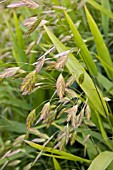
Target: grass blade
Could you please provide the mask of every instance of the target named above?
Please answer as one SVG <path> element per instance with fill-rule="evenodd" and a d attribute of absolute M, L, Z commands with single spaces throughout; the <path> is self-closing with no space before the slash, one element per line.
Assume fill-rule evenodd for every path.
<path fill-rule="evenodd" d="M 87 0 L 87 2 L 95 8 L 103 13 L 110 18 L 113 19 L 113 13 L 109 10 L 105 8 L 101 5 L 100 5 L 96 2 L 93 0 Z"/>
<path fill-rule="evenodd" d="M 55 170 L 62 170 L 60 166 L 60 165 L 57 160 L 53 157 L 54 166 Z"/>
<path fill-rule="evenodd" d="M 100 117 L 101 116 L 96 113 L 98 120 L 99 125 L 101 133 L 106 143 L 112 151 L 112 144 L 107 135 L 105 129 L 104 131 L 103 123 Z"/>
<path fill-rule="evenodd" d="M 97 79 L 100 84 L 106 89 L 107 93 L 111 93 L 109 94 L 113 95 L 113 83 L 106 78 L 106 77 L 99 73 L 98 76 L 98 78 Z M 110 91 L 110 89 L 111 89 L 111 90 Z"/>
<path fill-rule="evenodd" d="M 108 65 L 112 67 L 113 66 L 112 63 L 110 56 L 110 55 L 106 46 L 103 39 L 101 34 L 100 31 L 99 31 L 97 26 L 95 22 L 89 12 L 87 8 L 85 6 L 85 10 L 89 26 L 91 31 L 94 38 L 94 42 L 95 41 L 98 54 L 102 59 L 102 60 L 108 64 Z M 113 73 L 107 68 L 103 62 L 102 63 L 102 64 L 109 78 L 112 79 L 113 77 Z M 104 54 L 103 52 L 104 50 Z"/>
<path fill-rule="evenodd" d="M 15 59 L 15 62 L 16 60 L 18 66 L 20 66 L 25 63 L 27 62 L 27 57 L 24 50 L 25 50 L 25 48 L 24 41 L 22 37 L 22 33 L 19 27 L 19 23 L 15 12 L 14 15 L 14 21 L 16 32 L 15 30 L 16 34 L 16 37 L 15 35 L 13 31 L 12 31 L 10 26 L 9 21 L 6 20 L 5 15 L 4 17 L 6 24 L 8 28 L 9 33 L 13 42 L 13 48 L 12 46 L 13 55 Z M 24 68 L 26 69 L 26 65 Z"/>
<path fill-rule="evenodd" d="M 93 161 L 88 169 L 89 170 L 98 170 L 96 169 L 101 170 L 105 170 L 110 164 L 113 159 L 113 152 L 110 152 L 106 151 L 102 153 L 97 156 Z"/>
<path fill-rule="evenodd" d="M 53 153 L 58 155 L 66 157 L 68 159 L 69 156 L 69 160 L 76 161 L 80 161 L 88 163 L 90 163 L 90 160 L 85 159 L 74 155 L 63 151 L 59 151 L 58 149 L 54 149 L 49 147 L 47 147 L 34 143 L 30 141 L 25 140 L 26 143 L 34 148 L 38 149 L 39 150 L 43 150 L 47 152 Z"/>
<path fill-rule="evenodd" d="M 80 53 L 83 60 L 88 68 L 88 69 L 91 74 L 91 75 L 96 76 L 97 76 L 97 69 L 95 63 L 94 63 L 92 58 L 88 50 L 86 45 L 82 39 L 82 38 L 79 33 L 70 17 L 69 16 L 66 12 L 67 11 L 64 11 L 66 18 L 71 29 L 73 33 L 75 41 L 77 46 L 80 50 Z"/>
<path fill-rule="evenodd" d="M 107 37 L 108 36 L 109 26 L 109 19 L 106 15 L 102 13 L 102 24 L 105 36 Z M 102 6 L 110 11 L 110 4 L 109 0 L 105 1 L 107 0 L 101 0 Z"/>
<path fill-rule="evenodd" d="M 56 5 L 60 5 L 59 0 L 51 0 L 52 3 Z"/>

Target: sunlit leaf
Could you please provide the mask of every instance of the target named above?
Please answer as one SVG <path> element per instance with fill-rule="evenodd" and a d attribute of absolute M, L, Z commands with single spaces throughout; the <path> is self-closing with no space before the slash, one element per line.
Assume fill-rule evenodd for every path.
<path fill-rule="evenodd" d="M 54 149 L 50 147 L 46 147 L 32 142 L 30 141 L 25 140 L 26 143 L 34 148 L 38 149 L 39 150 L 44 150 L 44 151 L 56 154 L 62 156 L 61 159 L 65 159 L 75 161 L 80 161 L 88 163 L 92 162 L 91 161 L 80 157 L 74 155 L 67 152 L 56 150 L 58 149 Z"/>
<path fill-rule="evenodd" d="M 105 43 L 104 42 L 104 41 L 100 32 L 94 20 L 86 7 L 85 8 L 86 14 L 88 22 L 90 28 L 96 44 L 96 47 L 98 54 L 102 59 L 102 61 L 103 59 L 102 64 L 106 72 L 110 79 L 112 79 L 113 77 L 113 72 L 109 70 L 103 62 L 104 61 L 105 62 L 110 66 L 113 67 L 113 63 L 112 63 L 110 55 Z M 103 52 L 104 50 L 104 54 Z"/>
<path fill-rule="evenodd" d="M 113 152 L 106 151 L 101 153 L 93 160 L 93 161 L 88 169 L 89 170 L 98 170 L 96 169 L 101 170 L 105 170 L 109 165 L 113 159 Z"/>
<path fill-rule="evenodd" d="M 87 47 L 78 31 L 73 22 L 69 16 L 66 11 L 64 11 L 66 18 L 71 30 L 72 30 L 72 32 L 74 36 L 75 41 L 77 46 L 80 50 L 80 53 L 82 58 L 88 69 L 91 74 L 91 75 L 96 76 L 97 76 L 97 69 L 95 64 L 93 60 Z"/>
<path fill-rule="evenodd" d="M 55 170 L 62 170 L 60 166 L 60 165 L 57 160 L 53 157 L 53 159 Z"/>

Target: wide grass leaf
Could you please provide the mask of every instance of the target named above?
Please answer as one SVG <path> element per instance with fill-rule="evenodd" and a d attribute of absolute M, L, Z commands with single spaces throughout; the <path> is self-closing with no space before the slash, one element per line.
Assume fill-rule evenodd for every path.
<path fill-rule="evenodd" d="M 95 8 L 100 11 L 107 16 L 112 19 L 113 19 L 113 13 L 112 12 L 101 5 L 99 5 L 96 1 L 92 0 L 87 0 L 87 2 Z M 104 0 L 107 1 L 109 0 Z"/>
<path fill-rule="evenodd" d="M 110 164 L 113 159 L 113 152 L 106 151 L 104 152 L 99 154 L 93 161 L 88 169 L 89 170 L 105 170 Z"/>
<path fill-rule="evenodd" d="M 110 55 L 106 46 L 106 44 L 105 44 L 101 34 L 97 26 L 97 25 L 91 15 L 86 7 L 85 6 L 85 10 L 89 26 L 91 31 L 94 38 L 95 44 L 96 42 L 96 47 L 98 54 L 102 59 L 102 64 L 109 78 L 112 79 L 113 77 L 113 73 L 108 69 L 104 63 L 105 62 L 110 66 L 112 67 L 113 66 Z"/>
<path fill-rule="evenodd" d="M 43 146 L 30 141 L 25 140 L 26 143 L 34 148 L 35 148 L 42 151 L 43 150 L 47 152 L 48 152 L 62 156 L 63 156 L 62 159 L 65 159 L 75 161 L 79 161 L 83 162 L 90 163 L 90 160 L 85 159 L 74 155 L 63 151 L 60 151 L 57 149 L 52 148 Z"/>
<path fill-rule="evenodd" d="M 89 52 L 87 47 L 78 31 L 75 26 L 73 22 L 69 16 L 66 12 L 67 11 L 64 11 L 66 18 L 71 29 L 73 33 L 75 41 L 77 46 L 80 50 L 80 53 L 82 58 L 86 65 L 88 69 L 91 74 L 91 75 L 96 76 L 97 76 L 97 69 L 95 64 L 90 54 L 90 52 Z"/>
<path fill-rule="evenodd" d="M 62 170 L 60 166 L 60 165 L 57 160 L 53 157 L 53 161 L 55 169 L 56 170 Z"/>
<path fill-rule="evenodd" d="M 102 24 L 105 36 L 108 37 L 109 25 L 109 19 L 107 15 L 106 17 L 106 15 L 102 13 L 101 16 L 102 14 Z M 105 1 L 107 0 L 101 0 L 102 6 L 109 10 L 110 10 L 110 4 L 109 0 Z"/>
<path fill-rule="evenodd" d="M 107 93 L 111 93 L 109 94 L 113 95 L 113 83 L 108 79 L 106 77 L 99 73 L 98 75 L 98 79 L 97 77 L 99 83 L 106 89 Z"/>

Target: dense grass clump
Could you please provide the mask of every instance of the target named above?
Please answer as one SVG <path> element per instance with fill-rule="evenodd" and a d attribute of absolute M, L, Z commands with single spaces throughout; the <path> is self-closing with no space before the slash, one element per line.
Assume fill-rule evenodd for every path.
<path fill-rule="evenodd" d="M 13 1 L 10 2 L 6 1 L 1 1 L 0 6 L 0 31 L 1 35 L 0 44 L 0 109 L 1 113 L 0 122 L 0 129 L 1 133 L 0 140 L 0 162 L 1 170 L 5 169 L 8 170 L 12 169 L 19 170 L 42 169 L 40 170 L 50 169 L 61 170 L 65 169 L 90 170 L 109 170 L 113 168 L 113 108 L 112 104 L 113 96 L 113 76 L 112 31 L 112 25 L 113 15 L 112 11 L 113 5 L 109 0 L 94 1 L 94 0 L 81 1 L 75 0 L 55 0 L 39 1 L 27 0 Z"/>

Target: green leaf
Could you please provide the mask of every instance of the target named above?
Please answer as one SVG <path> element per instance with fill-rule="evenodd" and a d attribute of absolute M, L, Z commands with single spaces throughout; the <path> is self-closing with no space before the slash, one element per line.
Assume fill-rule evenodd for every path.
<path fill-rule="evenodd" d="M 75 26 L 73 22 L 69 16 L 66 12 L 67 11 L 64 11 L 66 18 L 71 29 L 73 33 L 75 41 L 77 46 L 80 50 L 80 53 L 82 58 L 86 65 L 88 69 L 91 74 L 91 75 L 96 76 L 97 76 L 97 69 L 95 64 L 91 56 L 89 51 L 88 51 L 87 47 L 78 31 Z"/>
<path fill-rule="evenodd" d="M 107 37 L 108 36 L 109 26 L 109 19 L 106 15 L 102 13 L 102 24 L 105 36 Z M 102 6 L 110 11 L 110 4 L 109 0 L 101 0 Z"/>
<path fill-rule="evenodd" d="M 103 75 L 99 73 L 97 79 L 100 84 L 107 90 L 107 93 L 109 93 L 113 95 L 113 83 L 104 76 Z"/>
<path fill-rule="evenodd" d="M 8 29 L 9 33 L 9 35 L 10 35 L 13 42 L 13 49 L 12 47 L 13 55 L 14 57 L 18 66 L 20 66 L 25 63 L 27 62 L 27 57 L 24 50 L 25 50 L 25 46 L 23 36 L 22 38 L 22 33 L 20 29 L 19 21 L 18 21 L 16 13 L 14 13 L 14 20 L 15 28 L 15 32 L 11 29 L 9 21 L 8 22 L 6 18 L 4 14 L 4 19 Z M 24 67 L 26 70 L 26 65 Z M 15 35 L 16 32 L 16 37 Z"/>
<path fill-rule="evenodd" d="M 112 67 L 113 66 L 110 55 L 106 46 L 106 44 L 105 44 L 101 34 L 100 31 L 99 31 L 97 26 L 95 22 L 89 12 L 87 8 L 85 6 L 85 10 L 89 26 L 91 31 L 94 38 L 95 44 L 96 42 L 96 47 L 98 54 L 102 59 L 102 60 L 108 64 L 108 65 Z M 102 63 L 102 64 L 108 76 L 108 77 L 112 79 L 113 77 L 113 73 L 107 68 L 103 62 Z"/>
<path fill-rule="evenodd" d="M 97 146 L 94 145 L 94 141 L 90 139 L 92 138 L 89 137 L 84 143 L 84 147 L 86 148 L 88 156 L 91 160 L 95 158 L 96 155 L 97 157 L 98 153 Z M 89 132 L 87 128 L 86 127 L 87 130 L 86 131 L 82 130 L 82 137 L 83 135 L 82 144 L 83 142 L 83 141 L 86 137 L 87 136 L 89 135 Z"/>
<path fill-rule="evenodd" d="M 89 170 L 105 170 L 110 164 L 113 159 L 113 152 L 106 151 L 104 152 L 99 154 L 93 161 L 88 169 Z"/>
<path fill-rule="evenodd" d="M 52 3 L 56 5 L 60 5 L 60 4 L 59 0 L 51 0 Z"/>
<path fill-rule="evenodd" d="M 60 165 L 57 160 L 53 157 L 54 166 L 55 170 L 62 170 L 60 166 Z"/>
<path fill-rule="evenodd" d="M 105 141 L 111 150 L 112 150 L 112 143 L 110 139 L 109 141 L 109 137 L 107 135 L 105 129 L 104 131 L 103 123 L 100 117 L 101 116 L 96 113 L 98 120 L 99 125 L 101 133 Z"/>
<path fill-rule="evenodd" d="M 67 160 L 78 161 L 89 163 L 90 163 L 90 160 L 85 159 L 74 155 L 63 151 L 59 151 L 58 149 L 55 149 L 48 147 L 43 146 L 30 141 L 25 140 L 25 142 L 34 148 L 38 149 L 39 150 L 44 150 L 44 151 L 52 153 L 65 157 Z"/>
<path fill-rule="evenodd" d="M 100 5 L 96 2 L 93 0 L 87 0 L 88 3 L 92 5 L 92 6 L 100 11 L 110 18 L 113 19 L 113 13 L 109 10 L 105 8 L 101 5 Z M 104 0 L 106 1 L 108 0 Z"/>
<path fill-rule="evenodd" d="M 27 58 L 25 57 L 27 57 L 24 51 L 25 49 L 25 45 L 23 37 L 22 32 L 20 28 L 20 24 L 18 19 L 17 16 L 16 12 L 13 13 L 15 27 L 16 37 L 18 41 L 18 43 L 23 54 L 25 58 L 25 62 Z"/>
<path fill-rule="evenodd" d="M 101 61 L 99 62 L 103 63 L 103 66 L 107 68 L 109 71 L 110 72 L 113 74 L 113 67 L 109 65 L 107 64 L 109 63 L 107 63 L 103 60 L 104 59 L 99 56 L 95 54 L 96 58 L 99 60 Z"/>
<path fill-rule="evenodd" d="M 15 121 L 6 119 L 5 118 L 1 118 L 0 121 L 0 128 L 3 128 L 5 130 L 18 133 L 26 133 L 26 129 L 25 124 Z"/>

